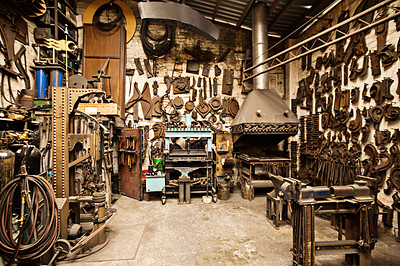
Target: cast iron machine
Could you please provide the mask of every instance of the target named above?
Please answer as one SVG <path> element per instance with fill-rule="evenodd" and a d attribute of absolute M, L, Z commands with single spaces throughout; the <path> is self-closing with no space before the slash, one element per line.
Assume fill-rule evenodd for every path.
<path fill-rule="evenodd" d="M 167 194 L 174 194 L 178 188 L 179 196 L 179 203 L 190 203 L 190 197 L 191 193 L 204 193 L 207 195 L 212 194 L 214 203 L 217 198 L 214 183 L 212 152 L 212 130 L 208 127 L 193 127 L 191 123 L 191 116 L 186 114 L 186 126 L 177 128 L 168 128 L 165 132 L 165 158 L 166 184 L 165 188 Z M 176 144 L 182 138 L 186 141 L 180 147 L 172 142 L 174 139 Z M 196 147 L 194 142 L 197 142 Z"/>

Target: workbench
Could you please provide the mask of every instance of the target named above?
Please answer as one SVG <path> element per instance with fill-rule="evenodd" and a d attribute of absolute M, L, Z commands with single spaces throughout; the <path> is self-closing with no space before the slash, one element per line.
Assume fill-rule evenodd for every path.
<path fill-rule="evenodd" d="M 236 157 L 239 165 L 239 180 L 241 187 L 242 197 L 250 200 L 254 199 L 254 188 L 264 188 L 273 187 L 273 183 L 268 177 L 268 172 L 277 175 L 288 176 L 289 173 L 290 159 L 276 156 L 263 156 L 265 157 L 250 156 L 246 154 L 240 154 Z"/>

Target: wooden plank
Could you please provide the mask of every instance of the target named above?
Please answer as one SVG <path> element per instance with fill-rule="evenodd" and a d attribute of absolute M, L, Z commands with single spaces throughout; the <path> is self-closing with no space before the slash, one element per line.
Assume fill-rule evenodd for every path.
<path fill-rule="evenodd" d="M 136 154 L 133 154 L 121 152 L 119 155 L 120 164 L 120 169 L 119 174 L 121 182 L 120 185 L 121 193 L 129 197 L 139 200 L 141 200 L 143 193 L 142 180 L 141 147 L 142 143 L 140 139 L 143 133 L 142 129 L 126 129 L 121 132 L 120 148 L 123 150 L 128 150 L 128 138 L 129 139 L 135 138 L 133 149 L 129 148 L 132 151 L 136 151 Z"/>
<path fill-rule="evenodd" d="M 120 116 L 121 114 L 121 110 L 120 106 L 116 103 L 80 103 L 77 108 L 78 110 L 91 115 L 96 115 L 98 112 L 103 115 L 107 115 Z"/>

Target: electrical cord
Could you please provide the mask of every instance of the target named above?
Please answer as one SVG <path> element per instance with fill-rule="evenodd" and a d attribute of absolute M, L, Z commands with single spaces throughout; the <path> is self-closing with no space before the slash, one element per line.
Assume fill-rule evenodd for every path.
<path fill-rule="evenodd" d="M 167 24 L 164 25 L 165 29 L 165 33 L 161 36 L 158 37 L 151 33 L 148 28 L 151 23 L 143 19 L 141 27 L 141 34 L 140 39 L 141 37 L 142 44 L 144 51 L 149 58 L 158 58 L 163 56 L 167 54 L 172 48 L 175 42 L 175 28 L 173 25 Z"/>
<path fill-rule="evenodd" d="M 34 260 L 42 256 L 53 247 L 59 235 L 59 229 L 55 196 L 51 185 L 45 178 L 35 175 L 24 175 L 10 181 L 3 189 L 0 193 L 0 252 L 4 259 L 8 261 L 9 266 L 16 260 L 19 262 Z M 15 218 L 12 217 L 17 212 L 21 213 L 20 219 L 18 220 L 19 230 L 17 237 L 14 237 L 15 229 Z M 17 204 L 21 200 L 21 205 Z"/>

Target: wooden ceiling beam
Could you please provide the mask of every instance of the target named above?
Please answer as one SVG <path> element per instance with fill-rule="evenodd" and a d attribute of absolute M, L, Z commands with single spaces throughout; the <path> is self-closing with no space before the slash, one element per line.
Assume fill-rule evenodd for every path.
<path fill-rule="evenodd" d="M 214 21 L 216 17 L 217 12 L 219 8 L 220 2 L 220 0 L 217 0 L 216 6 L 213 14 L 212 21 Z"/>
<path fill-rule="evenodd" d="M 307 16 L 309 16 L 320 9 L 321 5 L 326 1 L 318 1 L 314 4 L 313 4 L 312 8 L 311 8 L 305 12 L 303 16 L 302 16 L 295 22 L 290 30 L 283 35 L 284 36 L 288 35 L 288 34 L 292 33 L 293 29 L 297 29 L 302 25 L 308 20 Z"/>
<path fill-rule="evenodd" d="M 268 15 L 268 17 L 271 16 L 271 15 L 281 1 L 282 0 L 275 0 L 273 4 L 269 10 L 267 17 Z"/>
<path fill-rule="evenodd" d="M 246 7 L 243 12 L 241 17 L 237 23 L 236 27 L 238 28 L 242 25 L 250 10 L 255 1 L 256 0 L 249 0 Z"/>
<path fill-rule="evenodd" d="M 275 18 L 273 22 L 269 25 L 269 29 L 270 28 L 276 24 L 276 22 L 278 22 L 284 15 L 289 9 L 296 1 L 297 0 L 291 0 L 286 6 L 280 13 L 277 18 Z"/>

